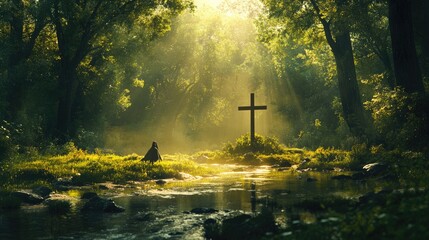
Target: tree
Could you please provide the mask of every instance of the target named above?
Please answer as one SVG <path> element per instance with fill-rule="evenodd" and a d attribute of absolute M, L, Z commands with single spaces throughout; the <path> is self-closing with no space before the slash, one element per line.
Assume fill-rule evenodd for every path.
<path fill-rule="evenodd" d="M 415 47 L 412 17 L 412 0 L 389 0 L 389 22 L 391 35 L 393 56 L 394 67 L 397 85 L 403 87 L 407 93 L 411 93 L 415 92 L 420 93 L 424 93 L 425 91 L 420 70 Z"/>
<path fill-rule="evenodd" d="M 351 7 L 350 11 L 354 12 L 350 17 L 350 23 L 352 26 L 352 30 L 355 36 L 354 47 L 357 57 L 370 59 L 372 55 L 375 55 L 383 66 L 383 79 L 385 84 L 391 89 L 392 89 L 396 86 L 392 61 L 392 56 L 388 18 L 388 11 L 387 2 L 367 0 L 357 0 Z M 365 62 L 367 66 L 372 64 Z"/>
<path fill-rule="evenodd" d="M 427 81 L 429 78 L 429 26 L 429 14 L 426 13 L 429 12 L 429 1 L 425 0 L 417 0 L 413 2 L 412 8 L 413 14 L 413 25 L 415 29 L 415 35 L 416 49 L 418 53 L 418 57 L 421 63 L 421 68 L 424 81 Z"/>
<path fill-rule="evenodd" d="M 137 18 L 148 18 L 148 27 L 156 28 L 159 23 L 163 18 L 167 18 L 176 15 L 187 8 L 191 7 L 191 2 L 184 0 L 175 0 L 161 1 L 153 0 L 149 1 L 137 0 L 112 0 L 66 1 L 54 0 L 52 8 L 52 20 L 55 28 L 58 44 L 59 57 L 58 66 L 59 83 L 58 88 L 59 96 L 58 105 L 57 122 L 54 135 L 61 139 L 65 139 L 73 134 L 73 126 L 72 119 L 76 96 L 81 79 L 78 75 L 80 65 L 84 59 L 91 58 L 90 54 L 103 47 L 107 43 L 102 40 L 105 35 L 114 29 L 114 26 L 120 26 L 124 27 L 131 26 Z"/>
<path fill-rule="evenodd" d="M 366 115 L 363 106 L 360 94 L 357 80 L 352 46 L 350 34 L 350 23 L 346 20 L 349 13 L 347 10 L 351 7 L 349 2 L 344 0 L 340 0 L 325 2 L 315 0 L 287 1 L 280 2 L 268 0 L 263 2 L 268 6 L 270 17 L 288 19 L 288 27 L 292 27 L 298 31 L 322 28 L 326 40 L 334 56 L 336 65 L 338 84 L 342 106 L 343 116 L 351 132 L 355 135 L 361 137 L 371 135 L 371 124 Z"/>
<path fill-rule="evenodd" d="M 23 64 L 31 55 L 37 39 L 47 24 L 48 20 L 49 6 L 50 0 L 33 1 L 13 0 L 2 5 L 2 10 L 4 17 L 0 20 L 8 22 L 8 27 L 6 45 L 7 58 L 6 69 L 7 74 L 6 81 L 6 85 L 7 119 L 12 120 L 16 120 L 18 111 L 20 110 L 24 89 L 26 85 L 26 73 L 23 69 Z"/>

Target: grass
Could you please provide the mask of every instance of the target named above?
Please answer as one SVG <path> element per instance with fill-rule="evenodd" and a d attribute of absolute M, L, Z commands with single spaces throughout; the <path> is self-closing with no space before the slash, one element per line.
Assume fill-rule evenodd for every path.
<path fill-rule="evenodd" d="M 351 151 L 332 148 L 319 148 L 315 150 L 292 148 L 287 147 L 281 144 L 275 139 L 257 135 L 257 145 L 251 148 L 248 135 L 243 135 L 234 143 L 228 143 L 221 151 L 205 151 L 196 153 L 192 155 L 177 154 L 173 155 L 164 155 L 163 160 L 152 164 L 141 161 L 142 156 L 135 154 L 123 156 L 97 151 L 91 153 L 78 149 L 73 145 L 67 149 L 67 154 L 53 155 L 35 155 L 10 159 L 0 164 L 0 187 L 4 190 L 38 186 L 42 185 L 51 186 L 58 178 L 71 179 L 74 184 L 86 184 L 104 182 L 124 183 L 128 181 L 143 181 L 152 179 L 173 178 L 180 178 L 180 172 L 201 176 L 214 174 L 222 171 L 221 167 L 217 168 L 209 167 L 198 163 L 230 163 L 254 165 L 275 165 L 279 167 L 291 167 L 292 170 L 307 169 L 322 171 L 338 168 L 345 170 L 359 170 L 364 165 L 371 162 L 383 162 L 391 166 L 391 171 L 408 185 L 424 185 L 429 165 L 426 154 L 415 152 L 403 152 L 395 150 L 386 150 L 379 146 L 373 146 L 369 147 L 364 144 L 359 144 L 353 147 Z"/>
<path fill-rule="evenodd" d="M 192 175 L 210 175 L 218 172 L 216 169 L 205 167 L 191 161 L 189 156 L 185 155 L 168 155 L 164 156 L 164 160 L 152 164 L 141 161 L 142 156 L 135 154 L 124 156 L 120 156 L 112 154 L 90 153 L 80 150 L 76 150 L 65 155 L 51 156 L 41 156 L 30 159 L 23 158 L 12 160 L 1 165 L 2 171 L 0 178 L 4 188 L 13 188 L 31 187 L 39 185 L 50 185 L 59 178 L 70 179 L 76 184 L 83 184 L 96 183 L 110 181 L 116 183 L 124 183 L 128 181 L 141 181 L 153 179 L 168 178 L 176 178 L 180 176 L 180 172 L 185 172 Z"/>

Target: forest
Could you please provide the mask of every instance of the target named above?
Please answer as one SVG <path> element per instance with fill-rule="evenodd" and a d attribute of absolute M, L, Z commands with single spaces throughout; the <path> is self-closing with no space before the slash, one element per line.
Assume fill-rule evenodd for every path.
<path fill-rule="evenodd" d="M 73 237 L 87 239 L 117 237 L 121 239 L 151 238 L 162 239 L 315 239 L 426 239 L 429 208 L 429 94 L 429 1 L 424 0 L 57 0 L 0 0 L 0 195 L 0 239 L 17 239 L 37 235 L 50 239 Z M 250 93 L 255 95 L 255 105 L 268 106 L 262 111 L 252 112 L 256 135 L 250 133 L 249 111 L 238 111 L 238 107 L 250 105 Z M 162 158 L 146 161 L 144 157 L 153 141 Z M 103 213 L 120 212 L 117 218 L 111 216 L 93 217 L 100 208 Z M 38 218 L 47 219 L 50 230 L 40 230 Z M 108 228 L 125 220 L 127 227 Z M 80 210 L 91 212 L 90 217 L 82 219 Z M 60 226 L 71 221 L 78 222 L 66 228 Z"/>

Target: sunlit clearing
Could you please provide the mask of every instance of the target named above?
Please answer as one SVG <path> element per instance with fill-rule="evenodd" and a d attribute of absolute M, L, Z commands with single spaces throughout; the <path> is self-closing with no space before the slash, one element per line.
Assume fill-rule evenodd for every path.
<path fill-rule="evenodd" d="M 225 142 L 234 141 L 237 137 L 250 132 L 250 112 L 237 110 L 238 106 L 248 106 L 250 102 L 250 93 L 255 93 L 255 105 L 268 105 L 268 110 L 255 112 L 255 126 L 257 134 L 276 136 L 280 136 L 286 125 L 276 110 L 276 97 L 271 93 L 277 86 L 270 83 L 278 81 L 270 61 L 270 56 L 257 38 L 256 19 L 261 10 L 261 5 L 259 1 L 214 0 L 210 1 L 197 0 L 195 12 L 183 14 L 176 19 L 170 31 L 162 38 L 153 43 L 147 53 L 141 57 L 141 64 L 146 71 L 140 78 L 144 80 L 144 87 L 135 89 L 130 94 L 131 104 L 122 117 L 128 124 L 112 127 L 108 131 L 106 142 L 108 147 L 120 153 L 133 153 L 144 154 L 154 140 L 158 142 L 161 153 L 190 153 L 207 149 L 220 149 Z"/>

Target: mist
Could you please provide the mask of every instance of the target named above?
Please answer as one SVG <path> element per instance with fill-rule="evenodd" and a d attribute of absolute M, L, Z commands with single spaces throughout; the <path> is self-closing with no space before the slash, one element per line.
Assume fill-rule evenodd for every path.
<path fill-rule="evenodd" d="M 276 82 L 275 71 L 269 63 L 270 55 L 257 39 L 256 18 L 261 10 L 258 2 L 250 1 L 254 4 L 247 4 L 237 1 L 219 1 L 196 1 L 196 10 L 183 14 L 174 20 L 171 30 L 161 39 L 156 41 L 150 46 L 147 54 L 139 56 L 144 72 L 140 77 L 144 82 L 144 88 L 131 89 L 130 97 L 131 105 L 121 116 L 121 124 L 110 127 L 106 136 L 106 147 L 122 154 L 133 153 L 143 154 L 153 141 L 157 141 L 162 153 L 190 153 L 202 150 L 220 149 L 223 145 L 250 131 L 250 111 L 238 111 L 238 106 L 248 106 L 250 102 L 250 93 L 255 93 L 255 105 L 268 105 L 266 111 L 256 111 L 255 115 L 256 133 L 262 135 L 279 136 L 287 125 L 276 111 L 276 100 L 271 94 L 273 86 L 268 84 Z"/>

